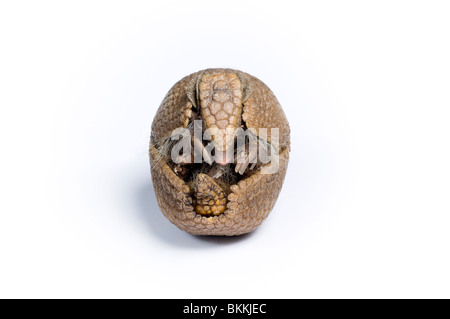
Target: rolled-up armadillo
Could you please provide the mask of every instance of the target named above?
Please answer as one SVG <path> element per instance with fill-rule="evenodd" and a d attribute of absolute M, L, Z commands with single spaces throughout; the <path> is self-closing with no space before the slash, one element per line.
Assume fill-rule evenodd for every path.
<path fill-rule="evenodd" d="M 182 79 L 171 88 L 162 102 L 153 121 L 150 145 L 150 158 L 152 179 L 158 203 L 164 215 L 174 224 L 182 230 L 195 235 L 223 235 L 228 236 L 239 235 L 251 232 L 264 221 L 273 208 L 282 187 L 288 164 L 290 147 L 290 130 L 288 121 L 280 105 L 272 91 L 260 80 L 246 73 L 230 69 L 206 69 L 192 74 Z M 189 146 L 193 147 L 194 151 L 180 153 L 178 144 L 182 136 L 186 137 Z M 231 132 L 246 132 L 245 138 L 239 139 L 239 134 Z M 271 156 L 263 158 L 264 149 Z M 240 148 L 239 141 L 244 141 Z"/>

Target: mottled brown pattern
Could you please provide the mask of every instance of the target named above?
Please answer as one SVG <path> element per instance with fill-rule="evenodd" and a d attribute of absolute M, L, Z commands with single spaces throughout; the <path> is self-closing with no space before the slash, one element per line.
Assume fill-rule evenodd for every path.
<path fill-rule="evenodd" d="M 161 104 L 156 114 L 152 124 L 152 139 L 159 142 L 170 136 L 173 130 L 180 127 L 185 127 L 186 121 L 186 114 L 192 107 L 193 101 L 190 100 L 187 91 L 195 90 L 195 85 L 194 78 L 192 75 L 183 78 L 172 87 L 166 95 Z"/>
<path fill-rule="evenodd" d="M 202 74 L 199 82 L 198 89 L 201 108 L 201 114 L 205 122 L 207 128 L 214 128 L 218 130 L 217 134 L 213 138 L 216 148 L 220 151 L 226 151 L 228 147 L 233 141 L 233 136 L 225 134 L 227 128 L 234 130 L 239 127 L 241 122 L 242 104 L 242 89 L 241 82 L 236 73 L 231 70 L 225 71 L 220 69 L 217 73 L 210 73 Z"/>
<path fill-rule="evenodd" d="M 245 234 L 252 231 L 264 221 L 274 206 L 282 187 L 288 164 L 290 147 L 289 126 L 287 119 L 273 93 L 264 83 L 252 76 L 240 71 L 225 69 L 208 69 L 187 76 L 173 86 L 164 99 L 153 121 L 150 148 L 150 156 L 152 179 L 158 203 L 164 215 L 173 223 L 181 229 L 195 235 L 222 235 L 229 236 Z M 280 147 L 281 151 L 279 168 L 276 173 L 264 175 L 259 169 L 235 185 L 230 186 L 231 191 L 227 198 L 227 210 L 218 216 L 203 216 L 195 212 L 193 205 L 193 193 L 189 186 L 179 177 L 173 171 L 168 164 L 159 162 L 159 156 L 157 148 L 170 134 L 174 129 L 186 126 L 191 114 L 191 108 L 200 108 L 199 103 L 196 99 L 199 91 L 198 87 L 201 77 L 207 74 L 217 74 L 222 72 L 237 75 L 241 82 L 243 109 L 242 119 L 247 127 L 256 128 L 266 127 L 270 129 L 276 127 L 280 129 Z"/>
<path fill-rule="evenodd" d="M 244 103 L 244 112 L 242 116 L 243 121 L 246 123 L 247 127 L 256 129 L 261 128 L 267 128 L 268 139 L 270 142 L 271 128 L 279 128 L 279 143 L 281 147 L 288 145 L 290 140 L 290 128 L 286 117 L 278 101 L 272 91 L 261 81 L 253 76 L 247 75 L 249 77 L 252 84 L 252 91 L 250 96 Z"/>
<path fill-rule="evenodd" d="M 222 214 L 226 209 L 227 200 L 226 195 L 222 188 L 218 185 L 214 179 L 206 174 L 201 173 L 196 176 L 193 184 L 194 192 L 196 199 L 195 211 L 201 215 L 210 216 L 214 215 L 215 216 Z"/>

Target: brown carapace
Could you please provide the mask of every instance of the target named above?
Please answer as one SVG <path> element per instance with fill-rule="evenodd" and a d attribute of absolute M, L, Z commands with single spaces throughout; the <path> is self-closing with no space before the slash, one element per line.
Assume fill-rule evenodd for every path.
<path fill-rule="evenodd" d="M 166 95 L 153 120 L 150 147 L 150 158 L 152 179 L 158 203 L 164 215 L 173 223 L 181 229 L 194 235 L 222 235 L 229 236 L 245 234 L 252 231 L 264 221 L 274 206 L 282 187 L 289 159 L 290 143 L 290 129 L 286 116 L 272 91 L 260 80 L 246 73 L 230 69 L 207 69 L 190 75 L 177 82 Z M 187 156 L 174 151 L 177 140 L 171 137 L 175 130 L 189 133 L 190 142 L 195 149 L 200 151 L 200 161 L 194 161 L 194 151 Z M 237 129 L 248 132 L 247 141 L 256 141 L 259 146 L 258 151 L 246 146 L 235 152 L 237 136 L 229 133 Z M 276 169 L 273 169 L 273 163 L 258 159 L 261 149 L 269 149 L 271 154 L 277 154 Z M 200 130 L 203 134 L 210 129 L 213 133 L 209 141 L 194 134 L 195 123 L 201 123 Z"/>

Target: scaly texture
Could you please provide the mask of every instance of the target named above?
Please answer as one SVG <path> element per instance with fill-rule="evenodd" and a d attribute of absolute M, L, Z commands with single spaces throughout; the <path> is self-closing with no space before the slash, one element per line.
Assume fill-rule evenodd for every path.
<path fill-rule="evenodd" d="M 218 132 L 213 136 L 215 143 L 215 147 L 220 151 L 226 151 L 233 140 L 233 135 L 227 134 L 226 129 L 230 129 L 233 131 L 241 124 L 242 102 L 242 93 L 241 82 L 235 72 L 231 71 L 225 72 L 221 70 L 216 73 L 206 73 L 202 75 L 198 86 L 199 94 L 199 98 L 201 102 L 201 113 L 202 117 L 205 121 L 206 127 L 216 129 Z"/>
<path fill-rule="evenodd" d="M 195 178 L 194 185 L 193 189 L 195 194 L 196 200 L 195 211 L 202 215 L 209 216 L 213 215 L 216 216 L 221 214 L 225 211 L 226 207 L 227 201 L 225 193 L 220 186 L 216 183 L 214 179 L 206 174 L 200 173 Z"/>
<path fill-rule="evenodd" d="M 180 127 L 186 127 L 191 114 L 190 111 L 192 109 L 193 101 L 189 97 L 187 93 L 189 91 L 195 90 L 195 85 L 192 76 L 187 76 L 175 84 L 166 95 L 159 108 L 152 123 L 152 139 L 159 142 L 169 137 L 173 130 Z"/>
<path fill-rule="evenodd" d="M 264 221 L 274 206 L 282 186 L 288 165 L 290 146 L 290 131 L 288 122 L 280 105 L 271 90 L 262 82 L 256 78 L 243 72 L 229 69 L 209 69 L 194 73 L 177 82 L 167 94 L 158 110 L 152 125 L 152 131 L 150 147 L 150 155 L 152 179 L 158 203 L 164 215 L 173 223 L 181 229 L 194 235 L 224 235 L 229 236 L 245 234 L 252 231 Z M 158 149 L 170 135 L 174 129 L 187 126 L 194 112 L 199 112 L 207 127 L 215 124 L 219 128 L 230 126 L 238 127 L 242 123 L 252 129 L 269 128 L 267 141 L 271 141 L 270 128 L 278 128 L 280 132 L 280 141 L 279 145 L 280 155 L 279 168 L 274 174 L 262 174 L 263 169 L 268 167 L 270 163 L 262 166 L 257 170 L 246 175 L 236 184 L 230 185 L 226 198 L 226 210 L 215 217 L 212 211 L 212 205 L 221 210 L 222 201 L 216 205 L 217 201 L 225 198 L 218 185 L 207 175 L 198 174 L 191 187 L 164 162 Z M 208 120 L 208 116 L 213 116 L 214 121 Z M 217 125 L 222 120 L 228 122 Z"/>
<path fill-rule="evenodd" d="M 191 190 L 170 168 L 167 164 L 152 170 L 152 179 L 159 207 L 167 218 L 180 229 L 195 235 L 219 235 L 230 236 L 239 235 L 251 232 L 265 220 L 271 211 L 281 190 L 287 168 L 290 150 L 286 149 L 280 156 L 280 166 L 277 173 L 264 175 L 259 171 L 248 178 L 231 187 L 231 192 L 228 196 L 227 210 L 218 216 L 209 217 L 198 214 L 194 211 Z M 155 161 L 157 157 L 157 150 L 152 146 L 150 153 L 151 161 Z"/>
<path fill-rule="evenodd" d="M 278 101 L 272 91 L 261 81 L 253 76 L 247 75 L 249 77 L 252 84 L 252 92 L 248 99 L 244 103 L 244 112 L 242 116 L 243 121 L 245 122 L 248 128 L 258 129 L 261 128 L 267 128 L 268 140 L 270 143 L 271 129 L 274 128 L 279 128 L 279 143 L 281 147 L 288 145 L 290 140 L 290 128 L 286 117 Z"/>

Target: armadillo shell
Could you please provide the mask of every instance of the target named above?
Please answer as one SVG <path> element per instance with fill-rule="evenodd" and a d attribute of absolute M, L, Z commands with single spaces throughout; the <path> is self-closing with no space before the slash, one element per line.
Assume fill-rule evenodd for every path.
<path fill-rule="evenodd" d="M 290 131 L 287 119 L 280 105 L 271 90 L 262 82 L 256 78 L 244 72 L 226 69 L 208 69 L 190 75 L 177 82 L 169 91 L 158 110 L 152 125 L 152 133 L 150 145 L 150 157 L 152 180 L 158 204 L 166 218 L 182 230 L 195 235 L 207 235 L 230 236 L 239 235 L 251 232 L 265 220 L 273 208 L 280 193 L 288 165 L 290 146 Z M 156 165 L 158 153 L 155 145 L 160 145 L 162 138 L 167 137 L 173 129 L 183 126 L 186 120 L 184 116 L 185 107 L 190 101 L 195 105 L 192 96 L 196 81 L 200 75 L 207 73 L 214 73 L 222 70 L 236 72 L 246 83 L 249 93 L 243 104 L 243 110 L 242 119 L 248 128 L 279 128 L 280 132 L 279 140 L 280 152 L 279 168 L 275 174 L 262 174 L 261 169 L 230 187 L 231 191 L 228 195 L 227 209 L 219 216 L 203 216 L 195 212 L 190 188 L 183 179 L 177 176 L 167 163 Z"/>

